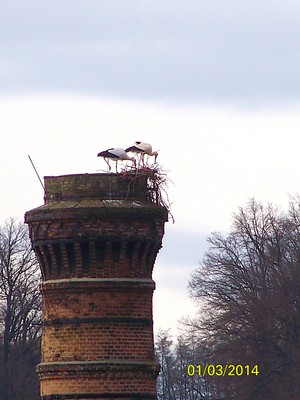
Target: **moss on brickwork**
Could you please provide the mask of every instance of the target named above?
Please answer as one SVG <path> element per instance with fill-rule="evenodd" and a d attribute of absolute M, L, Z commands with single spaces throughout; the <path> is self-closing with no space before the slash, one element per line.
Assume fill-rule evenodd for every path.
<path fill-rule="evenodd" d="M 88 174 L 68 175 L 52 177 L 45 177 L 45 189 L 46 201 L 58 200 L 74 198 L 78 199 L 82 197 L 86 198 L 113 199 L 133 199 L 146 201 L 147 197 L 147 177 L 143 176 L 135 177 L 135 175 L 131 173 L 125 174 Z"/>
<path fill-rule="evenodd" d="M 52 177 L 45 177 L 45 204 L 30 211 L 25 214 L 25 222 L 30 223 L 34 221 L 66 218 L 71 219 L 76 219 L 94 217 L 99 219 L 107 217 L 113 219 L 119 216 L 125 216 L 130 219 L 149 219 L 158 218 L 167 221 L 168 217 L 168 212 L 166 208 L 152 202 L 147 190 L 147 178 L 145 175 L 136 177 L 131 173 L 126 175 L 116 174 L 87 174 L 71 175 Z"/>

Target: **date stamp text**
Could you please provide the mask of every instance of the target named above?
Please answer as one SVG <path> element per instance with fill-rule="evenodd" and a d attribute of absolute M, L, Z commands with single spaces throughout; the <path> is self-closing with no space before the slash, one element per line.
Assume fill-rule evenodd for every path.
<path fill-rule="evenodd" d="M 203 377 L 207 376 L 210 377 L 214 376 L 219 377 L 232 376 L 230 377 L 237 376 L 248 376 L 252 375 L 259 376 L 259 368 L 258 364 L 253 365 L 245 364 L 247 365 L 237 364 L 205 364 L 201 365 L 201 364 L 197 365 L 189 364 L 187 367 L 187 375 L 191 377 L 196 376 Z"/>

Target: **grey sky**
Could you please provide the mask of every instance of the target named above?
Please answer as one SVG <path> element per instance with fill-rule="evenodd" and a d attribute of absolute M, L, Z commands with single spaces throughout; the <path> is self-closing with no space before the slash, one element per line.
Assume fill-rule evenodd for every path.
<path fill-rule="evenodd" d="M 153 278 L 158 282 L 155 297 L 155 318 L 157 326 L 172 324 L 190 308 L 186 288 L 190 273 L 198 264 L 207 246 L 205 240 L 210 231 L 229 229 L 232 213 L 251 197 L 280 204 L 286 204 L 287 194 L 298 192 L 299 173 L 300 79 L 300 2 L 296 0 L 80 0 L 0 0 L 0 131 L 4 137 L 0 162 L 0 179 L 2 190 L 0 205 L 1 221 L 11 216 L 23 217 L 24 212 L 42 204 L 44 195 L 26 155 L 31 154 L 41 176 L 74 173 L 94 173 L 107 167 L 95 154 L 110 147 L 128 147 L 138 140 L 149 142 L 160 151 L 158 160 L 174 183 L 168 189 L 176 224 L 168 223 L 162 249 L 158 256 Z"/>
<path fill-rule="evenodd" d="M 183 101 L 238 102 L 264 102 L 298 98 L 300 85 L 299 73 L 300 67 L 300 5 L 299 1 L 279 0 L 246 1 L 236 0 L 155 1 L 133 0 L 106 1 L 92 0 L 39 1 L 1 1 L 0 32 L 1 53 L 0 70 L 0 89 L 2 93 L 37 91 L 54 91 L 123 97 Z"/>

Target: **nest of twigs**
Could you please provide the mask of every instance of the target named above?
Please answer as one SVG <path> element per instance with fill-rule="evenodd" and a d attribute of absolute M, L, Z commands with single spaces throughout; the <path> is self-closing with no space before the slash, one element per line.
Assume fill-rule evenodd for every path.
<path fill-rule="evenodd" d="M 147 187 L 148 201 L 163 207 L 167 210 L 168 215 L 174 223 L 174 218 L 171 212 L 171 203 L 170 203 L 167 190 L 170 183 L 174 183 L 167 177 L 167 171 L 163 170 L 161 166 L 157 163 L 152 165 L 147 165 L 136 168 L 132 166 L 127 166 L 120 172 L 125 175 L 132 174 L 134 181 L 142 176 L 146 176 L 147 180 Z"/>

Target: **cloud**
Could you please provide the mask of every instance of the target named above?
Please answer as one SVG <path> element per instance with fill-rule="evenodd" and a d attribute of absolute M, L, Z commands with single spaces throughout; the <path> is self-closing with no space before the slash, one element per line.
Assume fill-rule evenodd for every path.
<path fill-rule="evenodd" d="M 176 335 L 178 332 L 178 322 L 184 317 L 194 317 L 197 310 L 196 304 L 187 296 L 187 292 L 180 290 L 176 287 L 172 287 L 171 285 L 162 287 L 158 284 L 154 293 L 153 302 L 154 329 L 156 334 L 161 329 L 166 330 L 171 329 L 171 333 Z"/>
<path fill-rule="evenodd" d="M 170 221 L 166 225 L 166 230 L 163 242 L 163 246 L 159 253 L 157 261 L 165 266 L 170 274 L 170 279 L 172 279 L 172 272 L 175 265 L 180 265 L 182 270 L 186 269 L 190 270 L 197 267 L 198 264 L 208 247 L 207 239 L 210 235 L 210 232 L 201 232 L 201 228 L 199 225 L 198 231 L 179 229 L 181 228 L 176 227 L 176 222 L 173 226 Z M 177 251 L 177 249 L 181 249 L 184 251 Z"/>
<path fill-rule="evenodd" d="M 156 283 L 156 289 L 154 293 L 153 307 L 154 315 L 154 327 L 156 332 L 160 329 L 166 330 L 170 328 L 173 335 L 179 334 L 179 326 L 178 322 L 184 317 L 188 316 L 193 317 L 198 309 L 195 302 L 189 297 L 188 286 L 192 273 L 198 266 L 208 248 L 207 237 L 210 236 L 210 232 L 205 233 L 200 230 L 196 231 L 183 230 L 173 225 L 166 223 L 166 231 L 163 240 L 163 246 L 159 253 L 154 267 L 153 278 Z"/>
<path fill-rule="evenodd" d="M 82 173 L 93 173 L 106 168 L 105 162 L 96 157 L 97 152 L 113 146 L 127 147 L 139 140 L 150 142 L 159 152 L 158 161 L 174 184 L 170 183 L 168 190 L 175 222 L 168 222 L 162 248 L 158 255 L 154 271 L 154 279 L 158 285 L 155 294 L 156 326 L 168 327 L 191 310 L 186 287 L 191 273 L 198 265 L 207 247 L 206 239 L 212 231 L 228 231 L 232 220 L 232 214 L 251 197 L 284 207 L 288 200 L 288 193 L 295 194 L 299 189 L 299 105 L 253 110 L 203 104 L 167 105 L 162 102 L 128 101 L 106 97 L 59 95 L 51 93 L 44 95 L 33 93 L 29 95 L 0 97 L 0 131 L 5 135 L 0 162 L 0 178 L 2 191 L 0 222 L 11 216 L 23 218 L 24 212 L 43 204 L 43 190 L 26 155 L 31 155 L 39 174 L 43 176 Z"/>
<path fill-rule="evenodd" d="M 227 229 L 230 224 L 231 214 L 251 196 L 263 201 L 285 202 L 288 193 L 297 191 L 299 163 L 298 153 L 299 137 L 299 105 L 258 110 L 247 110 L 198 104 L 191 106 L 169 105 L 159 102 L 124 101 L 93 96 L 40 95 L 0 97 L 0 129 L 5 135 L 0 172 L 2 183 L 6 188 L 6 197 L 2 199 L 2 213 L 19 216 L 21 204 L 18 208 L 12 208 L 14 194 L 17 186 L 24 199 L 28 199 L 28 207 L 40 198 L 34 191 L 41 189 L 26 155 L 31 154 L 41 176 L 93 172 L 107 167 L 96 156 L 97 152 L 112 147 L 128 147 L 136 140 L 150 142 L 159 152 L 158 162 L 162 165 L 171 181 L 168 190 L 177 229 L 184 231 L 208 232 Z"/>
<path fill-rule="evenodd" d="M 6 2 L 2 10 L 0 29 L 2 60 L 0 67 L 0 88 L 1 92 L 52 91 L 62 91 L 128 98 L 143 98 L 175 101 L 260 102 L 280 101 L 298 98 L 300 58 L 298 48 L 300 5 L 293 1 L 254 1 L 245 3 L 235 0 L 225 4 L 215 1 L 179 1 L 171 2 L 119 1 L 115 2 L 90 0 L 83 3 L 79 1 L 52 1 L 46 5 L 34 0 L 29 0 L 23 7 L 15 2 Z"/>

